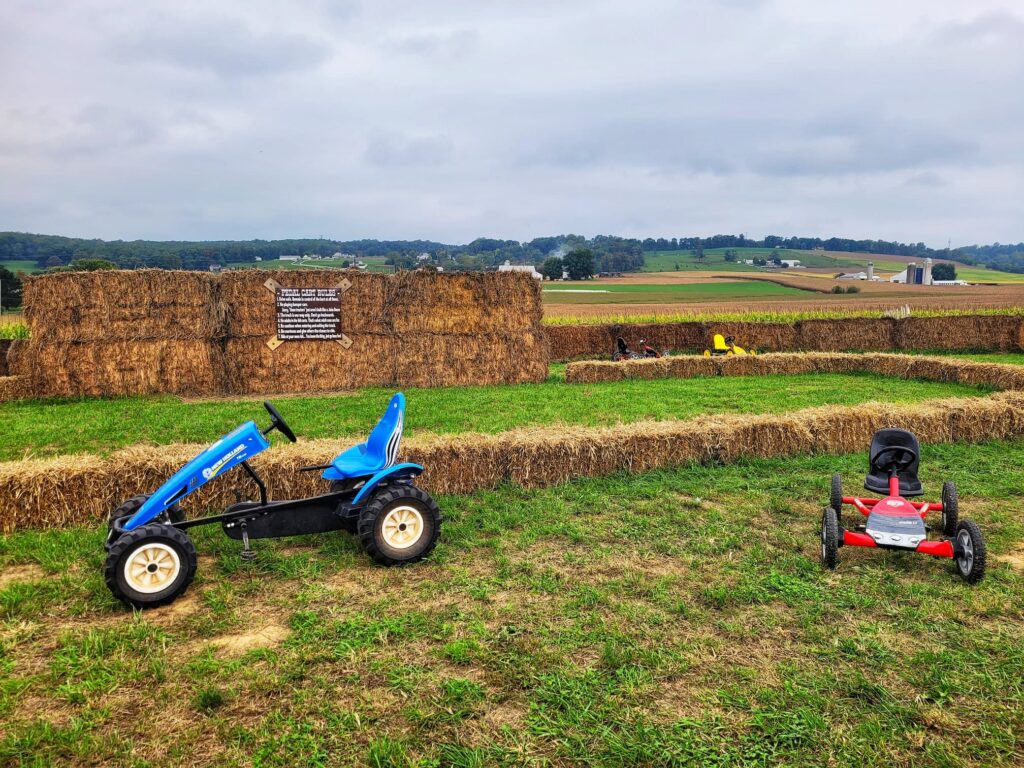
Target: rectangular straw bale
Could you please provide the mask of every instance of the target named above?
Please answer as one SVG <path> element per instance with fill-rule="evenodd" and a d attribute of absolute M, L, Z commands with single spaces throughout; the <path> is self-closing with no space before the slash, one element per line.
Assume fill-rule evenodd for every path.
<path fill-rule="evenodd" d="M 674 355 L 666 359 L 667 363 L 668 375 L 678 378 L 685 378 L 708 377 L 721 375 L 721 367 L 716 358 L 706 357 L 702 355 L 691 354 L 689 355 Z"/>
<path fill-rule="evenodd" d="M 11 371 L 8 361 L 8 352 L 12 344 L 12 340 L 8 339 L 0 339 L 0 377 L 6 376 L 10 375 Z"/>
<path fill-rule="evenodd" d="M 791 351 L 799 349 L 796 326 L 790 323 L 711 322 L 704 324 L 705 332 L 704 348 L 711 349 L 714 334 L 731 335 L 735 337 L 734 343 L 748 351 L 767 352 Z"/>
<path fill-rule="evenodd" d="M 958 381 L 965 384 L 976 385 L 986 385 L 1002 389 L 1024 390 L 1024 370 L 1021 366 L 981 362 L 956 360 L 949 363 L 956 365 L 958 370 Z"/>
<path fill-rule="evenodd" d="M 346 334 L 381 333 L 391 332 L 387 319 L 386 286 L 389 275 L 346 269 L 302 269 L 296 270 L 234 270 L 217 276 L 218 301 L 225 309 L 228 335 L 235 337 L 262 336 L 268 338 L 276 333 L 275 294 L 264 285 L 269 279 L 286 288 L 330 288 L 346 280 L 352 285 L 342 294 L 342 329 Z"/>
<path fill-rule="evenodd" d="M 400 334 L 456 334 L 473 333 L 490 334 L 532 331 L 540 325 L 543 313 L 540 284 L 538 280 L 522 272 L 459 273 L 449 274 L 425 271 L 416 271 L 387 276 L 385 316 L 393 332 Z"/>
<path fill-rule="evenodd" d="M 582 358 L 591 358 L 610 359 L 615 347 L 615 338 L 607 325 L 589 324 L 577 324 L 573 325 L 548 325 L 544 329 L 548 337 L 552 361 L 564 361 Z"/>
<path fill-rule="evenodd" d="M 865 353 L 860 356 L 861 370 L 878 375 L 900 378 L 908 378 L 910 368 L 916 358 L 912 356 L 899 354 Z"/>
<path fill-rule="evenodd" d="M 398 386 L 428 387 L 509 384 L 544 381 L 548 375 L 547 337 L 542 332 L 520 331 L 513 333 L 471 334 L 467 335 L 405 333 L 396 338 L 398 360 L 395 382 Z"/>
<path fill-rule="evenodd" d="M 626 379 L 626 361 L 621 362 L 603 361 L 578 361 L 569 363 L 566 367 L 566 382 L 570 384 L 580 384 L 610 381 L 620 381 Z"/>
<path fill-rule="evenodd" d="M 950 398 L 942 405 L 950 413 L 952 437 L 954 441 L 971 443 L 997 439 L 1004 440 L 1014 439 L 1024 433 L 1024 401 L 1002 398 L 985 397 L 964 399 Z"/>
<path fill-rule="evenodd" d="M 940 349 L 953 350 L 1003 351 L 1020 350 L 1021 326 L 1021 317 L 1000 315 L 963 315 L 920 318 L 912 317 L 897 321 L 893 349 L 922 350 Z"/>
<path fill-rule="evenodd" d="M 27 277 L 25 285 L 25 316 L 33 341 L 52 342 L 163 339 L 199 340 L 223 334 L 223 316 L 218 312 L 214 298 L 214 276 L 204 272 L 146 269 L 63 273 Z"/>
<path fill-rule="evenodd" d="M 19 376 L 4 376 L 0 378 L 0 402 L 5 402 L 22 398 L 30 394 L 25 377 Z"/>
<path fill-rule="evenodd" d="M 187 339 L 118 340 L 83 342 L 44 342 L 31 339 L 17 358 L 18 371 L 26 376 L 35 397 L 70 396 L 110 396 L 166 393 L 190 395 L 205 394 L 218 391 L 221 359 L 219 346 L 211 341 Z"/>
<path fill-rule="evenodd" d="M 348 335 L 353 344 L 347 349 L 337 342 L 316 340 L 286 342 L 273 351 L 268 347 L 264 336 L 231 338 L 225 342 L 225 391 L 236 394 L 256 393 L 325 392 L 368 386 L 389 386 L 395 381 L 398 368 L 398 339 L 382 334 L 352 334 Z"/>
<path fill-rule="evenodd" d="M 740 458 L 768 458 L 809 453 L 813 450 L 814 442 L 812 435 L 804 421 L 791 415 L 733 415 L 714 417 L 710 423 L 719 428 L 722 435 L 717 454 L 718 461 L 730 464 Z"/>
<path fill-rule="evenodd" d="M 890 350 L 894 348 L 895 321 L 889 318 L 848 318 L 839 320 L 804 320 L 796 323 L 796 348 L 815 351 L 830 351 L 841 352 L 845 351 Z"/>

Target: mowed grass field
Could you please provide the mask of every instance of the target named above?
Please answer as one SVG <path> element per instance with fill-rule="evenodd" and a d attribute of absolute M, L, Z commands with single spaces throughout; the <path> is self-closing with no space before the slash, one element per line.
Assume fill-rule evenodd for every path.
<path fill-rule="evenodd" d="M 811 292 L 766 281 L 744 280 L 689 283 L 614 283 L 602 281 L 559 282 L 543 285 L 543 297 L 546 305 L 575 304 L 593 304 L 680 303 L 718 301 L 738 301 L 764 299 L 783 300 L 788 297 L 803 296 Z"/>
<path fill-rule="evenodd" d="M 34 260 L 0 260 L 0 267 L 5 267 L 12 272 L 16 273 L 20 272 L 29 273 L 40 271 Z"/>
<path fill-rule="evenodd" d="M 826 404 L 849 405 L 870 401 L 911 402 L 935 397 L 979 395 L 991 390 L 967 385 L 894 379 L 866 374 L 699 378 L 565 385 L 564 366 L 554 366 L 549 382 L 538 384 L 408 390 L 405 434 L 476 432 L 492 433 L 530 426 L 604 426 L 650 419 L 690 419 L 706 413 L 777 413 Z M 0 404 L 0 461 L 83 452 L 103 454 L 135 443 L 211 442 L 250 418 L 262 426 L 269 420 L 260 400 L 183 401 L 173 396 L 41 401 L 17 401 Z M 393 390 L 367 389 L 337 395 L 276 397 L 272 400 L 298 435 L 307 438 L 339 437 L 339 443 L 361 441 L 385 409 Z"/>
<path fill-rule="evenodd" d="M 1024 442 L 923 447 L 922 480 L 933 493 L 947 477 L 960 485 L 961 513 L 982 525 L 991 551 L 988 577 L 973 588 L 954 575 L 948 562 L 910 554 L 843 549 L 835 573 L 818 564 L 818 523 L 832 471 L 841 471 L 852 491 L 866 468 L 866 455 L 741 462 L 727 467 L 687 466 L 651 474 L 582 480 L 539 492 L 513 488 L 440 500 L 446 519 L 442 540 L 430 561 L 400 570 L 372 566 L 347 533 L 257 543 L 258 561 L 241 563 L 237 544 L 213 529 L 195 529 L 201 568 L 189 592 L 173 606 L 131 614 L 114 603 L 102 581 L 103 533 L 98 526 L 0 537 L 0 764 L 21 766 L 88 765 L 151 766 L 752 766 L 1012 766 L 1024 760 L 1024 521 L 1020 513 L 1024 483 Z"/>

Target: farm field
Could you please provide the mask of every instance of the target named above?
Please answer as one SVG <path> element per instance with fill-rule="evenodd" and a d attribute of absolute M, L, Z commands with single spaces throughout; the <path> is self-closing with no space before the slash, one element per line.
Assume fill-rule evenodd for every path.
<path fill-rule="evenodd" d="M 549 382 L 542 384 L 409 390 L 405 434 L 473 432 L 494 433 L 514 428 L 544 425 L 603 426 L 649 419 L 685 419 L 705 413 L 776 413 L 825 404 L 850 405 L 876 399 L 898 402 L 912 402 L 936 397 L 974 395 L 991 390 L 966 385 L 894 379 L 863 374 L 672 379 L 579 385 L 564 385 L 564 366 L 555 366 Z M 59 401 L 17 401 L 0 404 L 0 419 L 5 427 L 0 442 L 0 461 L 80 452 L 105 453 L 135 443 L 211 442 L 246 420 L 267 421 L 260 399 L 187 401 L 165 396 Z M 339 442 L 362 440 L 391 396 L 391 390 L 367 389 L 333 396 L 273 397 L 273 401 L 299 435 L 305 438 L 339 437 Z"/>
<path fill-rule="evenodd" d="M 800 289 L 765 281 L 743 280 L 705 280 L 697 282 L 680 282 L 646 283 L 630 281 L 609 282 L 599 281 L 562 282 L 544 285 L 543 296 L 546 305 L 666 303 L 704 302 L 714 300 L 727 301 L 798 296 L 805 292 Z"/>
<path fill-rule="evenodd" d="M 1014 308 L 1024 306 L 1024 284 L 928 287 L 857 281 L 836 281 L 804 271 L 761 272 L 734 280 L 716 272 L 642 273 L 586 281 L 574 290 L 588 290 L 595 293 L 552 293 L 570 283 L 546 284 L 544 294 L 545 316 L 549 321 L 556 318 L 598 318 L 627 315 L 662 315 L 812 312 L 882 312 L 906 305 L 918 310 L 966 310 Z M 763 289 L 749 287 L 754 282 L 791 290 L 783 295 L 758 292 Z M 858 290 L 852 294 L 831 294 L 834 285 Z"/>
<path fill-rule="evenodd" d="M 35 260 L 0 260 L 0 267 L 5 267 L 12 272 L 16 273 L 19 272 L 32 273 L 40 271 L 37 266 Z"/>
<path fill-rule="evenodd" d="M 251 264 L 231 265 L 230 269 L 249 269 L 253 268 L 268 269 L 284 269 L 288 270 L 301 269 L 334 268 L 345 268 L 345 260 L 327 259 L 322 259 L 315 261 L 305 261 L 301 262 L 272 260 Z M 367 257 L 359 259 L 367 265 L 367 271 L 374 272 L 394 272 L 394 267 L 385 263 L 385 257 Z"/>
<path fill-rule="evenodd" d="M 512 488 L 441 500 L 446 531 L 431 561 L 402 570 L 372 567 L 347 533 L 257 543 L 257 563 L 241 563 L 237 544 L 213 529 L 195 529 L 202 564 L 191 590 L 173 606 L 132 615 L 114 604 L 102 580 L 102 533 L 97 526 L 0 537 L 0 649 L 0 765 L 457 765 L 593 765 L 1014 765 L 1024 759 L 1024 608 L 1023 442 L 923 447 L 922 480 L 933 492 L 947 476 L 960 486 L 961 512 L 983 525 L 991 553 L 988 577 L 976 587 L 965 586 L 946 562 L 912 555 L 842 550 L 835 573 L 818 565 L 818 521 L 832 471 L 841 471 L 852 489 L 865 469 L 866 455 L 741 461 L 726 467 L 689 466 L 642 475 L 582 480 L 539 492 Z"/>

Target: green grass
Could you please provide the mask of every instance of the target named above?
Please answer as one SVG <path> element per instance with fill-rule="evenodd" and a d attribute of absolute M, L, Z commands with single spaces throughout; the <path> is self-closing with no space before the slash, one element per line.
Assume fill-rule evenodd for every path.
<path fill-rule="evenodd" d="M 543 287 L 544 304 L 620 304 L 643 303 L 677 303 L 789 297 L 799 295 L 806 296 L 811 292 L 767 281 L 737 280 L 717 283 L 663 284 L 621 284 L 585 282 L 565 282 Z"/>
<path fill-rule="evenodd" d="M 213 528 L 193 529 L 202 563 L 190 592 L 171 607 L 133 615 L 115 606 L 101 578 L 103 533 L 98 526 L 0 537 L 0 723 L 0 765 L 80 765 L 313 766 L 317 765 L 872 766 L 1020 765 L 1024 724 L 1023 520 L 1024 442 L 923 447 L 922 479 L 933 494 L 947 477 L 960 485 L 961 513 L 982 525 L 991 554 L 989 575 L 975 588 L 961 582 L 946 561 L 907 554 L 841 549 L 837 572 L 825 572 L 818 564 L 818 521 L 832 471 L 841 471 L 852 491 L 865 469 L 866 455 L 743 461 L 728 467 L 690 466 L 643 475 L 584 480 L 532 493 L 517 488 L 439 499 L 446 518 L 441 542 L 430 562 L 392 571 L 371 565 L 346 533 L 256 543 L 258 562 L 240 563 L 237 544 Z"/>
<path fill-rule="evenodd" d="M 33 273 L 41 271 L 34 260 L 0 260 L 0 267 L 5 267 L 12 272 L 16 273 L 18 272 Z"/>
<path fill-rule="evenodd" d="M 798 259 L 805 267 L 834 267 L 838 269 L 854 266 L 858 263 L 847 254 L 840 256 L 824 252 L 761 248 L 716 248 L 704 250 L 704 260 L 696 261 L 693 250 L 684 250 L 645 252 L 644 272 L 701 271 L 715 270 L 746 271 L 760 271 L 760 268 L 742 263 L 746 259 L 767 258 L 774 252 L 782 259 Z M 735 251 L 737 257 L 735 262 L 725 262 L 725 253 L 729 250 Z"/>
<path fill-rule="evenodd" d="M 29 333 L 28 326 L 20 321 L 20 315 L 9 315 L 5 314 L 0 320 L 0 339 L 25 339 L 29 338 Z"/>
<path fill-rule="evenodd" d="M 989 390 L 955 384 L 902 380 L 871 375 L 818 375 L 673 379 L 565 385 L 563 367 L 559 366 L 546 384 L 427 389 L 408 391 L 406 434 L 476 431 L 493 433 L 523 426 L 564 424 L 590 426 L 632 422 L 642 419 L 684 419 L 707 413 L 772 413 L 825 404 L 854 404 L 874 399 L 910 402 L 935 397 L 978 394 Z M 0 441 L 0 460 L 78 452 L 102 453 L 137 442 L 210 442 L 249 418 L 262 423 L 267 418 L 259 400 L 225 400 L 186 402 L 167 396 L 45 401 L 18 401 L 0 404 L 0 422 L 5 426 Z M 341 395 L 273 398 L 293 429 L 305 438 L 354 438 L 367 432 L 385 407 L 392 390 L 367 389 Z"/>
<path fill-rule="evenodd" d="M 346 268 L 345 262 L 348 261 L 350 266 L 356 261 L 363 261 L 366 265 L 366 271 L 373 272 L 394 272 L 394 266 L 385 263 L 385 257 L 364 257 L 366 258 L 345 260 L 341 259 L 325 259 L 314 261 L 296 262 L 292 261 L 268 260 L 258 263 L 232 264 L 231 269 L 283 269 L 287 270 L 304 269 Z"/>

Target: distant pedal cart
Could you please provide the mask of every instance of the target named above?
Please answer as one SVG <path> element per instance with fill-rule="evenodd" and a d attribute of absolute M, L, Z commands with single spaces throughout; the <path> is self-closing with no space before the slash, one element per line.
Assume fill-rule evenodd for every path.
<path fill-rule="evenodd" d="M 647 343 L 645 339 L 640 339 L 640 352 L 631 351 L 622 336 L 616 339 L 616 349 L 613 353 L 612 360 L 615 361 L 650 358 L 660 358 L 668 355 L 668 350 L 658 351 Z"/>
<path fill-rule="evenodd" d="M 715 334 L 713 338 L 713 348 L 704 350 L 704 356 L 735 356 L 755 355 L 758 353 L 753 350 L 746 350 L 734 343 L 734 335 L 724 336 L 721 334 Z"/>
<path fill-rule="evenodd" d="M 629 349 L 623 337 L 617 337 L 616 342 L 616 349 L 613 353 L 612 358 L 613 361 L 629 360 L 636 359 L 642 359 L 643 355 Z"/>
<path fill-rule="evenodd" d="M 957 572 L 967 583 L 977 583 L 985 574 L 986 550 L 980 527 L 970 520 L 959 520 L 956 486 L 950 481 L 944 482 L 941 503 L 907 501 L 909 497 L 921 496 L 924 492 L 918 477 L 920 448 L 917 438 L 908 431 L 900 429 L 883 429 L 875 433 L 870 446 L 869 471 L 864 484 L 867 490 L 888 495 L 879 499 L 843 496 L 840 475 L 833 475 L 829 506 L 824 510 L 821 531 L 821 557 L 824 568 L 835 569 L 839 547 L 847 546 L 906 550 L 954 560 Z M 851 522 L 845 528 L 841 510 L 844 505 L 851 505 L 867 519 L 861 526 Z M 933 528 L 924 522 L 928 512 L 942 513 L 938 529 L 942 538 L 929 540 L 928 533 Z"/>
<path fill-rule="evenodd" d="M 227 536 L 243 542 L 242 559 L 255 559 L 249 540 L 346 530 L 357 534 L 363 548 L 373 560 L 387 566 L 398 566 L 424 559 L 435 547 L 442 523 L 439 508 L 431 497 L 412 483 L 424 467 L 411 463 L 395 464 L 404 422 L 405 398 L 400 392 L 391 399 L 386 412 L 365 442 L 344 451 L 328 465 L 300 467 L 298 471 L 321 471 L 330 488 L 326 494 L 297 500 L 269 501 L 266 486 L 247 460 L 270 447 L 266 436 L 275 428 L 293 443 L 297 437 L 273 405 L 265 401 L 271 424 L 261 432 L 253 421 L 246 422 L 199 454 L 153 493 L 131 497 L 109 515 L 105 580 L 114 596 L 131 607 L 144 608 L 170 603 L 187 589 L 196 572 L 197 554 L 187 531 L 194 526 L 220 524 Z M 240 464 L 258 490 L 260 501 L 243 501 L 236 489 L 237 502 L 215 515 L 185 521 L 178 502 L 217 476 Z"/>

